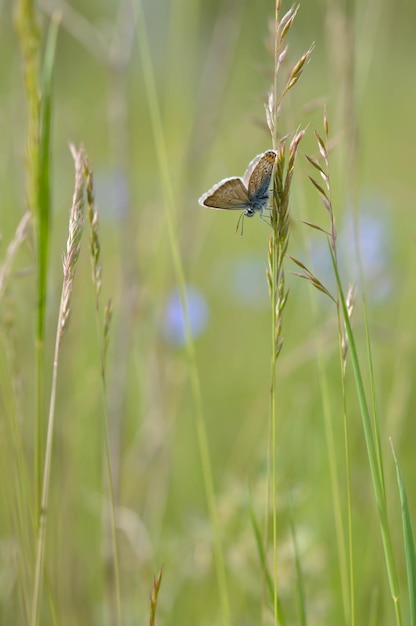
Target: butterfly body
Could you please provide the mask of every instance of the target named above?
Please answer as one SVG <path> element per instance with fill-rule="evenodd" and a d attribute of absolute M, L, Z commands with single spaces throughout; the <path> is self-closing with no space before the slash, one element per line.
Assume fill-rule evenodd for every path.
<path fill-rule="evenodd" d="M 207 192 L 199 199 L 199 203 L 203 206 L 219 210 L 243 210 L 244 216 L 251 217 L 258 213 L 262 215 L 269 202 L 269 189 L 277 154 L 275 150 L 268 150 L 254 158 L 249 165 L 243 177 L 235 177 L 227 178 L 219 182 Z"/>

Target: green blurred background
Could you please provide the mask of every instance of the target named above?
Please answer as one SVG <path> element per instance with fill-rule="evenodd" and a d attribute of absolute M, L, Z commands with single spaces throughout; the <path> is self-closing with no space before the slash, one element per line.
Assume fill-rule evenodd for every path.
<path fill-rule="evenodd" d="M 47 362 L 51 367 L 74 172 L 68 142 L 83 143 L 94 171 L 103 262 L 103 300 L 112 297 L 114 313 L 108 359 L 108 407 L 118 511 L 123 624 L 146 624 L 153 574 L 164 564 L 157 624 L 221 624 L 212 550 L 212 540 L 195 429 L 194 408 L 178 307 L 173 297 L 176 285 L 166 219 L 168 183 L 161 172 L 152 126 L 152 116 L 137 37 L 137 22 L 145 26 L 155 78 L 175 211 L 175 228 L 186 273 L 206 425 L 216 488 L 229 587 L 232 624 L 271 623 L 249 513 L 249 493 L 262 526 L 266 502 L 271 336 L 271 319 L 266 280 L 268 226 L 259 219 L 245 221 L 243 238 L 234 233 L 238 216 L 201 208 L 196 199 L 223 176 L 242 175 L 250 159 L 271 146 L 263 111 L 273 72 L 270 28 L 274 15 L 273 1 L 146 0 L 141 15 L 136 0 L 73 2 L 42 1 L 37 4 L 43 42 L 51 13 L 62 11 L 54 76 L 52 149 L 52 225 L 47 313 Z M 414 167 L 416 78 L 414 29 L 416 10 L 414 3 L 314 1 L 303 2 L 289 36 L 289 51 L 283 73 L 315 42 L 310 64 L 285 101 L 280 118 L 280 136 L 309 126 L 298 156 L 291 206 L 292 230 L 289 253 L 302 260 L 332 289 L 331 266 L 325 238 L 298 222 L 304 219 L 328 228 L 327 215 L 306 175 L 311 171 L 302 152 L 317 153 L 312 128 L 322 133 L 323 103 L 327 104 L 330 134 L 334 141 L 331 176 L 344 284 L 357 279 L 352 214 L 358 206 L 361 252 L 366 275 L 364 288 L 367 299 L 394 539 L 404 597 L 406 592 L 398 498 L 388 437 L 392 437 L 404 472 L 411 510 L 416 506 L 414 477 L 415 259 L 415 210 Z M 284 317 L 284 348 L 278 365 L 280 590 L 289 623 L 297 623 L 294 560 L 288 524 L 287 496 L 290 492 L 305 578 L 308 624 L 344 623 L 321 392 L 322 380 L 329 386 L 341 498 L 345 502 L 343 415 L 335 309 L 326 298 L 290 273 L 296 267 L 287 263 L 287 278 L 290 294 Z M 74 286 L 71 325 L 62 345 L 47 552 L 47 588 L 61 624 L 110 624 L 105 600 L 110 568 L 102 513 L 106 495 L 103 474 L 102 402 L 98 342 L 86 236 Z M 31 238 L 20 249 L 15 275 L 1 303 L 1 412 L 16 415 L 22 433 L 30 487 L 33 449 L 35 260 Z M 391 624 L 393 615 L 352 376 L 346 374 L 351 459 L 357 624 Z M 0 201 L 1 260 L 26 205 L 25 182 L 26 105 L 12 3 L 0 3 Z M 0 623 L 25 623 L 20 594 L 19 568 L 17 555 L 21 550 L 10 508 L 14 482 L 21 480 L 9 458 L 2 465 L 4 487 L 0 502 Z M 359 297 L 353 319 L 360 353 L 365 360 L 365 329 Z M 46 600 L 42 624 L 54 623 Z M 9 446 L 7 427 L 2 426 L 2 448 Z M 26 546 L 25 558 L 31 561 L 33 547 Z"/>

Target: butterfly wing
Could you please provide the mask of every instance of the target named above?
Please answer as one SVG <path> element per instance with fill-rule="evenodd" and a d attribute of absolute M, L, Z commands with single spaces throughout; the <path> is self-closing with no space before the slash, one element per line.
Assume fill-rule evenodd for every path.
<path fill-rule="evenodd" d="M 277 152 L 273 150 L 269 150 L 254 158 L 251 163 L 250 163 L 244 176 L 244 181 L 247 186 L 249 199 L 252 202 L 267 197 L 273 171 L 277 155 Z"/>
<path fill-rule="evenodd" d="M 241 178 L 237 177 L 233 177 L 222 180 L 202 196 L 199 200 L 199 204 L 206 207 L 221 210 L 242 210 L 250 206 L 248 191 Z"/>

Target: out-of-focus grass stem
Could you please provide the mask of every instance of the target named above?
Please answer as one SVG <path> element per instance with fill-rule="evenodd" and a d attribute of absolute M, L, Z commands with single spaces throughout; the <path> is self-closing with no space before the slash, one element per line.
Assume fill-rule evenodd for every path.
<path fill-rule="evenodd" d="M 53 15 L 47 37 L 41 79 L 39 73 L 40 39 L 34 4 L 31 0 L 16 0 L 16 25 L 21 48 L 25 89 L 27 104 L 27 200 L 32 214 L 36 237 L 37 275 L 37 295 L 35 348 L 36 352 L 35 369 L 35 389 L 34 444 L 35 448 L 34 461 L 34 486 L 35 520 L 39 520 L 39 505 L 41 489 L 41 475 L 44 451 L 44 423 L 43 419 L 44 407 L 43 389 L 44 385 L 44 340 L 49 240 L 50 202 L 50 164 L 49 160 L 52 92 L 52 78 L 59 21 L 59 16 Z"/>
<path fill-rule="evenodd" d="M 112 314 L 112 305 L 109 301 L 104 310 L 104 317 L 102 321 L 100 299 L 102 283 L 101 248 L 99 233 L 99 221 L 98 212 L 95 202 L 95 196 L 93 180 L 93 172 L 85 158 L 84 167 L 88 218 L 90 229 L 89 243 L 93 285 L 95 290 L 95 307 L 97 334 L 99 345 L 101 366 L 100 370 L 103 412 L 103 430 L 105 465 L 110 505 L 110 525 L 112 552 L 112 574 L 114 578 L 114 587 L 115 609 L 112 605 L 113 621 L 117 626 L 121 626 L 122 621 L 120 587 L 120 578 L 116 526 L 116 502 L 111 459 L 111 451 L 108 421 L 109 417 L 108 412 L 106 366 L 106 358 Z M 104 524 L 105 532 L 108 524 Z M 105 514 L 103 519 L 108 520 Z"/>
<path fill-rule="evenodd" d="M 21 51 L 25 92 L 27 104 L 26 173 L 26 200 L 32 213 L 36 236 L 36 251 L 39 256 L 39 237 L 41 220 L 39 194 L 40 168 L 40 89 L 39 74 L 40 38 L 34 2 L 30 0 L 16 0 L 15 7 L 15 22 Z M 35 376 L 34 455 L 34 507 L 36 524 L 39 518 L 39 503 L 41 488 L 41 470 L 44 441 L 44 434 L 42 426 L 43 386 L 43 335 L 40 331 L 42 324 L 42 299 L 40 290 L 42 281 L 39 262 L 37 270 L 37 314 L 35 347 L 36 353 Z"/>
<path fill-rule="evenodd" d="M 402 626 L 402 621 L 400 603 L 400 595 L 394 555 L 388 518 L 387 504 L 382 473 L 379 463 L 377 448 L 374 438 L 368 406 L 354 337 L 349 317 L 346 299 L 343 292 L 336 262 L 331 246 L 329 246 L 340 299 L 341 306 L 347 337 L 356 386 L 368 456 L 370 466 L 370 470 L 376 501 L 383 545 L 390 590 L 395 610 L 397 626 Z"/>
<path fill-rule="evenodd" d="M 189 372 L 195 410 L 194 415 L 206 497 L 214 536 L 214 555 L 223 622 L 225 626 L 231 624 L 227 581 L 221 540 L 213 476 L 209 448 L 203 413 L 203 407 L 199 374 L 197 366 L 194 343 L 191 331 L 186 294 L 186 284 L 184 271 L 174 219 L 176 211 L 173 191 L 169 173 L 169 166 L 166 148 L 159 102 L 149 47 L 147 31 L 141 4 L 139 2 L 138 37 L 138 42 L 144 76 L 145 87 L 149 105 L 152 128 L 162 181 L 168 235 L 172 257 L 174 270 L 184 316 L 186 347 L 189 363 Z"/>
<path fill-rule="evenodd" d="M 57 326 L 53 364 L 46 442 L 40 508 L 39 525 L 38 529 L 34 581 L 30 625 L 35 626 L 39 625 L 39 620 L 44 573 L 44 557 L 46 537 L 47 518 L 49 502 L 49 491 L 51 475 L 53 439 L 54 432 L 57 378 L 62 337 L 68 326 L 71 312 L 70 303 L 76 267 L 80 250 L 80 243 L 84 219 L 84 153 L 82 148 L 77 151 L 74 146 L 70 146 L 75 163 L 75 187 L 69 221 L 69 232 L 66 252 L 63 259 L 63 282 Z"/>
<path fill-rule="evenodd" d="M 288 292 L 285 282 L 284 266 L 289 240 L 289 199 L 297 149 L 305 131 L 297 131 L 294 135 L 287 155 L 286 139 L 280 139 L 278 132 L 278 120 L 282 103 L 286 94 L 298 81 L 310 56 L 312 48 L 302 55 L 292 68 L 282 89 L 278 95 L 278 75 L 281 65 L 285 59 L 288 47 L 284 41 L 297 14 L 299 6 L 292 6 L 281 19 L 280 16 L 280 0 L 276 0 L 275 9 L 273 75 L 273 81 L 266 107 L 266 119 L 272 137 L 273 147 L 277 153 L 273 185 L 273 192 L 270 217 L 271 233 L 269 239 L 267 276 L 271 301 L 271 335 L 272 341 L 270 403 L 271 429 L 271 463 L 273 562 L 273 608 L 274 624 L 284 624 L 284 617 L 280 608 L 278 592 L 277 523 L 277 474 L 278 470 L 277 411 L 277 362 L 283 343 L 282 331 L 283 311 L 287 302 Z"/>

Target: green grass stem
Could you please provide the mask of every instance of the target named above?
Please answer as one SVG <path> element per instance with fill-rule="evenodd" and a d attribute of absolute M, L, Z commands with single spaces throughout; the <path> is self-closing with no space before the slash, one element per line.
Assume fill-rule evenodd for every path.
<path fill-rule="evenodd" d="M 41 79 L 41 94 L 39 116 L 39 162 L 37 170 L 38 177 L 37 198 L 38 203 L 36 224 L 37 228 L 37 303 L 36 342 L 35 391 L 36 395 L 35 406 L 35 457 L 36 510 L 36 523 L 39 519 L 40 513 L 39 509 L 45 442 L 44 405 L 44 371 L 45 313 L 46 309 L 51 204 L 50 191 L 50 144 L 52 97 L 52 81 L 57 37 L 59 26 L 59 19 L 55 15 L 51 21 L 48 33 Z"/>
<path fill-rule="evenodd" d="M 293 508 L 290 493 L 290 488 L 287 491 L 289 518 L 289 523 L 295 558 L 295 563 L 297 582 L 296 589 L 297 589 L 299 612 L 299 620 L 300 626 L 306 626 L 307 624 L 306 602 L 304 577 L 302 567 L 302 560 L 297 539 L 295 522 L 293 514 Z"/>
<path fill-rule="evenodd" d="M 111 302 L 105 307 L 103 320 L 101 309 L 101 302 L 100 298 L 102 283 L 101 248 L 99 233 L 99 223 L 98 212 L 95 202 L 95 193 L 93 181 L 93 173 L 86 159 L 84 170 L 90 232 L 89 240 L 90 244 L 90 257 L 92 273 L 92 280 L 95 292 L 95 315 L 100 362 L 102 406 L 103 435 L 106 479 L 109 496 L 110 526 L 112 553 L 112 572 L 114 579 L 115 615 L 112 616 L 112 620 L 117 626 L 121 626 L 122 622 L 120 579 L 118 550 L 117 537 L 116 506 L 113 476 L 111 461 L 111 448 L 110 444 L 106 365 L 106 359 L 109 336 L 109 329 L 111 322 Z M 107 529 L 107 524 L 104 522 L 104 533 Z"/>
<path fill-rule="evenodd" d="M 35 5 L 32 0 L 16 0 L 15 7 L 15 21 L 21 52 L 26 100 L 27 104 L 26 157 L 26 184 L 28 205 L 33 217 L 36 239 L 37 253 L 39 256 L 40 208 L 39 194 L 40 170 L 40 97 L 39 65 L 40 49 L 40 38 Z M 42 316 L 41 298 L 39 297 L 40 275 L 38 266 L 37 297 L 37 314 L 35 343 L 36 357 L 35 377 L 34 444 L 34 485 L 35 525 L 39 517 L 39 507 L 41 488 L 41 471 L 44 441 L 44 434 L 42 426 L 43 410 L 43 337 L 39 338 L 39 329 Z M 46 179 L 48 173 L 44 172 L 42 177 Z"/>
<path fill-rule="evenodd" d="M 76 266 L 80 250 L 80 242 L 83 225 L 84 201 L 84 184 L 83 180 L 84 158 L 82 147 L 78 152 L 71 146 L 72 153 L 75 163 L 75 188 L 69 220 L 69 232 L 66 253 L 63 260 L 63 281 L 57 325 L 54 354 L 46 440 L 45 449 L 39 522 L 37 537 L 36 556 L 30 625 L 35 626 L 39 625 L 42 592 L 44 577 L 44 560 L 48 511 L 49 505 L 49 493 L 52 471 L 52 456 L 55 420 L 57 380 L 62 337 L 69 324 L 70 310 L 70 302 Z"/>
<path fill-rule="evenodd" d="M 370 471 L 377 508 L 389 584 L 394 606 L 397 626 L 402 626 L 399 588 L 388 517 L 387 504 L 385 495 L 383 479 L 381 474 L 367 402 L 354 336 L 349 318 L 347 306 L 335 258 L 331 247 L 328 243 L 330 252 L 338 289 L 345 327 L 348 339 L 348 344 L 354 375 L 367 451 L 370 467 Z"/>
<path fill-rule="evenodd" d="M 147 31 L 141 3 L 139 3 L 138 36 L 138 41 L 151 119 L 151 123 L 162 181 L 168 235 L 172 257 L 173 266 L 184 316 L 186 347 L 189 364 L 190 380 L 194 405 L 194 416 L 206 498 L 212 527 L 214 535 L 214 555 L 222 616 L 223 625 L 227 626 L 231 623 L 227 580 L 220 531 L 213 476 L 207 435 L 204 418 L 201 388 L 194 343 L 190 326 L 186 292 L 186 285 L 185 276 L 175 224 L 176 206 L 169 171 L 169 165 L 166 148 L 159 102 L 150 52 Z"/>
<path fill-rule="evenodd" d="M 403 531 L 408 586 L 409 602 L 410 626 L 416 626 L 416 557 L 413 534 L 409 507 L 405 485 L 403 477 L 394 448 L 392 441 L 390 441 L 395 464 L 396 466 L 397 480 L 399 491 L 401 506 L 401 511 Z"/>

